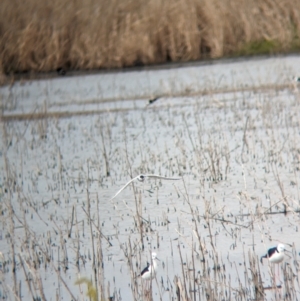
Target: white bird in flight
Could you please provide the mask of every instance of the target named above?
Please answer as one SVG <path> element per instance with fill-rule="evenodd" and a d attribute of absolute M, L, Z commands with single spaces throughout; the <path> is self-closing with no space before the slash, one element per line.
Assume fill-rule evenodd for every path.
<path fill-rule="evenodd" d="M 136 180 L 141 181 L 139 182 L 144 182 L 144 181 L 146 177 L 151 178 L 153 178 L 165 180 L 179 180 L 182 178 L 166 177 L 162 176 L 153 174 L 141 174 L 128 181 L 111 199 L 110 198 L 110 202 L 112 200 L 123 190 L 131 183 Z"/>

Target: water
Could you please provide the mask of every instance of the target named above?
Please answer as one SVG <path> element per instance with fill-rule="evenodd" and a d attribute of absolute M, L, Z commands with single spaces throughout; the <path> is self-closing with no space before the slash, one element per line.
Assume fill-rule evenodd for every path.
<path fill-rule="evenodd" d="M 16 289 L 20 299 L 27 300 L 44 296 L 46 300 L 87 299 L 85 285 L 74 285 L 79 276 L 95 281 L 95 269 L 99 286 L 103 284 L 105 298 L 114 295 L 117 300 L 148 300 L 145 285 L 136 276 L 150 258 L 151 251 L 155 250 L 160 260 L 156 281 L 152 282 L 153 300 L 177 300 L 175 278 L 179 277 L 191 300 L 222 299 L 250 300 L 255 298 L 253 281 L 249 267 L 249 256 L 263 256 L 268 248 L 283 242 L 291 253 L 287 253 L 277 283 L 283 282 L 281 289 L 265 290 L 265 300 L 281 300 L 285 293 L 291 294 L 293 301 L 300 297 L 298 277 L 299 246 L 299 173 L 300 167 L 299 94 L 289 81 L 300 62 L 298 57 L 281 58 L 171 69 L 38 81 L 1 89 L 3 112 L 1 136 L 1 248 L 5 264 L 2 268 L 1 294 L 4 299 L 14 300 L 12 291 Z M 129 180 L 141 173 L 183 178 L 179 182 L 150 179 L 130 185 L 111 201 L 111 197 Z M 268 264 L 258 264 L 264 287 L 270 286 L 272 278 Z M 155 95 L 162 95 L 155 103 L 148 105 L 148 100 Z M 16 262 L 15 280 L 12 270 L 14 257 Z M 283 274 L 290 274 L 290 279 L 284 282 Z"/>

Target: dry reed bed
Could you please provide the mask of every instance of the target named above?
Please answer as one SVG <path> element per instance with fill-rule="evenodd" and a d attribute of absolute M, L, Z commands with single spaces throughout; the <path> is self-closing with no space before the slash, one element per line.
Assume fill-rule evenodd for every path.
<path fill-rule="evenodd" d="M 266 51 L 287 51 L 299 46 L 300 18 L 300 2 L 289 0 L 260 0 L 250 1 L 224 0 L 183 0 L 171 1 L 151 0 L 147 1 L 141 0 L 112 1 L 108 0 L 66 1 L 55 0 L 46 2 L 35 0 L 20 2 L 16 0 L 3 0 L 1 4 L 0 17 L 0 73 L 10 73 L 28 71 L 50 71 L 60 67 L 68 69 L 77 69 L 119 68 L 127 66 L 155 64 L 170 61 L 185 61 L 220 57 L 237 53 L 243 50 L 247 53 L 247 47 L 253 43 L 266 41 L 272 44 Z"/>

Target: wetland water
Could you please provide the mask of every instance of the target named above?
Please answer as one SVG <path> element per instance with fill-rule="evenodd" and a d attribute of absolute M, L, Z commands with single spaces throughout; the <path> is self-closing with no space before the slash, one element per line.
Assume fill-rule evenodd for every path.
<path fill-rule="evenodd" d="M 2 111 L 1 132 L 1 213 L 0 243 L 2 256 L 0 293 L 4 300 L 30 300 L 88 300 L 86 284 L 74 284 L 79 277 L 85 277 L 97 284 L 99 300 L 107 300 L 111 295 L 116 300 L 152 300 L 189 300 L 281 300 L 295 300 L 300 298 L 299 276 L 300 226 L 299 208 L 300 194 L 300 95 L 290 81 L 300 67 L 300 58 L 292 57 L 219 63 L 211 65 L 96 75 L 36 81 L 1 88 Z M 274 282 L 280 287 L 271 289 L 273 276 L 272 271 L 266 260 L 262 266 L 258 259 L 279 242 L 285 244 L 287 253 Z M 135 278 L 150 258 L 151 250 L 157 253 L 159 269 L 150 289 L 139 278 Z M 136 181 L 129 185 L 114 199 L 109 200 L 129 180 L 141 173 L 183 178 L 177 181 L 146 178 L 144 182 Z M 147 100 L 155 96 L 162 96 L 150 106 Z"/>

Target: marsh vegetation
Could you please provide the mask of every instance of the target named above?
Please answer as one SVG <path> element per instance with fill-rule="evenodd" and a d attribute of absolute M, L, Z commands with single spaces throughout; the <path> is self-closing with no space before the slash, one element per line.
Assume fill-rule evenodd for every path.
<path fill-rule="evenodd" d="M 37 104 L 33 98 L 35 109 L 23 118 L 8 114 L 23 103 L 10 107 L 5 106 L 1 126 L 1 229 L 1 278 L 0 291 L 2 300 L 87 300 L 91 298 L 102 300 L 294 300 L 300 298 L 299 273 L 300 129 L 300 100 L 298 91 L 280 83 L 267 88 L 241 89 L 237 86 L 221 93 L 211 90 L 204 94 L 163 96 L 151 104 L 145 99 L 122 101 L 123 107 L 117 107 L 115 100 L 103 101 L 102 96 L 92 102 L 94 106 L 103 106 L 106 110 L 76 114 L 71 101 L 69 115 L 48 114 L 53 108 L 48 101 Z M 288 251 L 280 270 L 280 275 L 275 281 L 273 269 L 266 261 L 263 266 L 258 260 L 268 248 L 279 243 L 284 243 Z M 158 271 L 150 286 L 137 277 L 150 257 L 154 250 L 160 260 Z M 149 178 L 142 182 L 135 181 L 110 202 L 111 197 L 128 181 L 141 173 L 183 178 L 176 182 Z M 20 86 L 11 88 L 13 95 L 22 95 Z M 44 99 L 50 100 L 52 96 L 48 89 Z M 143 72 L 138 74 L 145 80 L 150 80 Z M 129 81 L 133 74 L 123 74 Z M 225 70 L 236 67 L 223 65 Z M 171 79 L 175 70 L 169 70 Z M 48 88 L 55 83 L 46 82 Z"/>

